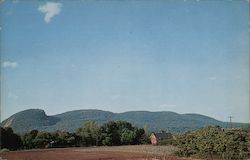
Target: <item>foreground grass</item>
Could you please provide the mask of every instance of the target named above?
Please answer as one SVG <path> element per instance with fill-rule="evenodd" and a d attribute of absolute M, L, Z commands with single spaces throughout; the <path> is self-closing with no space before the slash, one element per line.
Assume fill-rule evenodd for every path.
<path fill-rule="evenodd" d="M 138 153 L 145 154 L 146 156 L 144 160 L 151 160 L 153 155 L 154 158 L 155 156 L 154 160 L 158 160 L 177 159 L 177 156 L 176 157 L 175 152 L 179 149 L 175 146 L 169 145 L 168 146 L 164 145 L 160 146 L 150 145 L 124 145 L 122 146 L 108 146 L 94 147 L 80 148 L 76 148 L 75 151 L 108 151 L 134 153 Z M 201 160 L 200 158 L 194 157 L 179 157 L 178 159 L 189 160 Z"/>
<path fill-rule="evenodd" d="M 174 155 L 174 154 L 178 149 L 177 147 L 173 146 L 162 146 L 144 145 L 127 145 L 125 146 L 113 146 L 105 147 L 107 146 L 101 147 L 97 147 L 83 148 L 75 149 L 78 151 L 84 150 L 85 151 L 111 151 L 124 152 L 141 153 L 151 155 L 156 155 L 160 156 L 169 155 Z"/>
<path fill-rule="evenodd" d="M 189 158 L 185 157 L 178 157 L 173 154 L 179 149 L 174 146 L 164 146 L 142 145 L 129 145 L 127 146 L 109 146 L 93 147 L 61 148 L 39 149 L 26 150 L 18 151 L 13 151 L 0 153 L 0 157 L 10 160 L 68 160 L 73 160 L 71 159 L 78 160 L 98 160 L 102 159 L 109 160 L 198 160 L 198 159 L 190 157 Z"/>

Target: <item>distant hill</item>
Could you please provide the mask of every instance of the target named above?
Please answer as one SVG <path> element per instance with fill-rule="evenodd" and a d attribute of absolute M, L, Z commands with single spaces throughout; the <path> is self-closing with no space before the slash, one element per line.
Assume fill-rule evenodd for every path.
<path fill-rule="evenodd" d="M 71 111 L 51 116 L 47 116 L 43 110 L 39 109 L 29 109 L 17 113 L 2 122 L 0 126 L 7 127 L 12 127 L 15 132 L 22 133 L 27 132 L 34 129 L 45 131 L 55 131 L 57 130 L 73 132 L 74 131 L 81 126 L 83 122 L 87 120 L 91 120 L 95 121 L 100 124 L 104 123 L 111 120 L 124 120 L 130 122 L 135 125 L 141 127 L 146 127 L 149 131 L 153 131 L 166 130 L 172 132 L 179 132 L 199 128 L 208 125 L 218 125 L 224 127 L 229 127 L 228 123 L 216 120 L 216 119 L 207 116 L 196 114 L 180 114 L 173 112 L 165 111 L 159 112 L 137 111 L 133 111 L 121 113 L 114 113 L 106 111 L 98 110 L 79 110 Z M 234 126 L 237 127 L 241 125 L 240 123 L 235 123 Z"/>

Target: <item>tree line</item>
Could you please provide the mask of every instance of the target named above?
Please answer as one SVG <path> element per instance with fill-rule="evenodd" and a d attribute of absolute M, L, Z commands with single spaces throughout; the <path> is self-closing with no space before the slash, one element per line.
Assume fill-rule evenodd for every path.
<path fill-rule="evenodd" d="M 110 121 L 101 125 L 98 124 L 93 121 L 86 121 L 82 126 L 72 133 L 59 131 L 51 132 L 33 130 L 27 133 L 21 135 L 15 134 L 11 128 L 1 128 L 1 148 L 7 148 L 11 150 L 22 149 L 44 148 L 59 147 L 67 147 L 90 146 L 101 146 L 106 145 L 104 146 L 123 145 L 129 145 L 142 144 L 149 143 L 148 136 L 143 128 L 139 128 L 134 126 L 130 123 L 125 121 Z"/>

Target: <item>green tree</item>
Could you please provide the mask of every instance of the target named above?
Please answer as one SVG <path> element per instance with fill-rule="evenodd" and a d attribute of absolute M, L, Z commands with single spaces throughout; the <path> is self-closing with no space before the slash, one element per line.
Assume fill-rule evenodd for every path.
<path fill-rule="evenodd" d="M 101 126 L 102 140 L 102 144 L 105 145 L 119 145 L 138 144 L 147 143 L 148 141 L 148 137 L 146 137 L 145 130 L 141 128 L 134 127 L 131 123 L 124 121 L 109 121 Z"/>
<path fill-rule="evenodd" d="M 118 145 L 122 144 L 120 142 L 120 137 L 119 128 L 117 124 L 118 123 L 114 121 L 110 121 L 106 123 L 101 126 L 102 140 L 103 145 Z"/>
<path fill-rule="evenodd" d="M 150 142 L 149 136 L 145 131 L 143 128 L 136 128 L 134 129 L 136 134 L 136 135 L 134 139 L 132 144 L 149 144 Z"/>
<path fill-rule="evenodd" d="M 34 142 L 34 145 L 38 148 L 46 148 L 50 147 L 51 142 L 54 140 L 52 134 L 48 132 L 39 132 L 33 142 Z"/>
<path fill-rule="evenodd" d="M 129 128 L 124 128 L 121 133 L 121 140 L 120 140 L 122 145 L 125 145 L 132 144 L 136 136 L 136 132 L 132 130 L 127 129 Z"/>
<path fill-rule="evenodd" d="M 74 133 L 64 132 L 60 131 L 52 132 L 48 132 L 42 131 L 44 132 L 39 132 L 36 130 L 32 130 L 31 132 L 27 133 L 26 133 L 22 136 L 22 140 L 24 145 L 24 148 L 28 149 L 37 148 L 59 147 L 66 147 L 77 146 L 77 141 L 79 141 L 80 140 L 78 136 Z"/>
<path fill-rule="evenodd" d="M 87 146 L 96 145 L 98 146 L 100 141 L 100 126 L 93 121 L 86 121 L 81 128 L 77 129 L 76 133 L 81 139 L 81 145 Z"/>
<path fill-rule="evenodd" d="M 34 145 L 34 140 L 36 137 L 38 133 L 38 130 L 33 130 L 28 133 L 26 133 L 22 136 L 22 140 L 23 142 L 24 148 L 29 149 L 37 147 Z"/>
<path fill-rule="evenodd" d="M 2 128 L 1 126 L 1 144 L 0 148 L 7 148 L 11 150 L 14 150 L 22 148 L 23 144 L 22 143 L 21 137 L 17 134 L 13 132 L 12 128 L 8 127 L 6 128 Z"/>
<path fill-rule="evenodd" d="M 244 125 L 243 124 L 242 129 L 250 132 L 250 123 Z"/>

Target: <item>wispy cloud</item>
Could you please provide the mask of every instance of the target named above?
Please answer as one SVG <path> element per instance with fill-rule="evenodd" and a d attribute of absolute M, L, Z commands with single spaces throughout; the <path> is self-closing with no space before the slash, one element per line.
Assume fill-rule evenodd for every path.
<path fill-rule="evenodd" d="M 112 95 L 111 98 L 112 100 L 116 100 L 122 97 L 123 96 L 117 95 Z"/>
<path fill-rule="evenodd" d="M 250 20 L 248 23 L 248 28 L 249 26 L 248 30 L 250 33 Z M 250 0 L 249 0 L 249 4 L 250 2 Z"/>
<path fill-rule="evenodd" d="M 2 67 L 5 68 L 16 68 L 18 65 L 18 63 L 13 61 L 5 61 L 2 63 Z"/>
<path fill-rule="evenodd" d="M 41 5 L 38 7 L 38 11 L 39 11 L 45 14 L 45 15 L 44 19 L 45 23 L 49 23 L 53 17 L 57 15 L 61 12 L 62 4 L 58 2 L 47 2 L 43 5 Z"/>
<path fill-rule="evenodd" d="M 213 80 L 213 81 L 217 79 L 217 77 L 213 76 L 208 78 L 210 79 L 208 80 Z"/>
<path fill-rule="evenodd" d="M 161 104 L 160 107 L 176 107 L 176 105 L 172 104 Z"/>
<path fill-rule="evenodd" d="M 9 96 L 7 97 L 14 100 L 18 99 L 18 96 L 12 93 L 13 92 L 8 92 L 7 96 Z"/>
<path fill-rule="evenodd" d="M 14 0 L 12 1 L 14 5 L 15 4 L 19 3 L 19 0 Z"/>
<path fill-rule="evenodd" d="M 237 75 L 232 78 L 234 79 L 241 79 L 241 76 L 239 75 Z"/>

